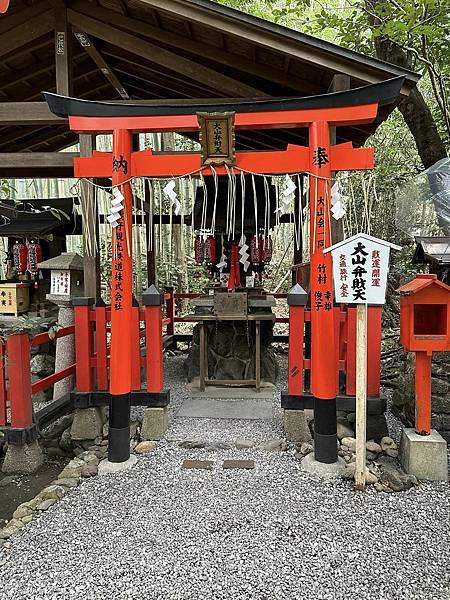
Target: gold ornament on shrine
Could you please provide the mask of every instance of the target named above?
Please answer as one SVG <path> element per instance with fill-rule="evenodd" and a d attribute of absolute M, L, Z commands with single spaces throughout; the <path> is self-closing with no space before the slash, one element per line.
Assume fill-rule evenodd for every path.
<path fill-rule="evenodd" d="M 202 155 L 202 165 L 224 165 L 235 166 L 236 162 L 235 149 L 235 112 L 225 112 L 223 113 L 197 113 L 198 120 L 200 131 L 200 140 Z"/>

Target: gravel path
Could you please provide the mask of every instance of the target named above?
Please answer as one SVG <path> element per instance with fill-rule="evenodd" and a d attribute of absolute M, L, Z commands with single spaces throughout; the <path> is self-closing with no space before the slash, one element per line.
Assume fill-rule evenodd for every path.
<path fill-rule="evenodd" d="M 373 599 L 442 600 L 450 598 L 450 485 L 440 483 L 425 484 L 400 494 L 379 493 L 370 488 L 364 493 L 355 493 L 349 483 L 338 479 L 327 483 L 303 471 L 293 452 L 265 452 L 257 449 L 237 450 L 185 450 L 174 441 L 163 440 L 152 454 L 140 457 L 134 470 L 87 480 L 16 535 L 0 555 L 0 599 L 5 600 L 124 600 L 128 599 L 201 600 L 279 600 L 283 599 L 352 600 Z M 257 440 L 280 436 L 278 422 L 209 421 L 192 430 L 192 419 L 176 420 L 167 437 L 189 434 L 216 439 L 247 437 Z M 169 372 L 175 412 L 184 391 L 180 376 L 180 359 L 173 359 Z M 255 471 L 222 470 L 223 459 L 255 459 Z M 212 471 L 187 471 L 180 468 L 184 458 L 213 460 Z"/>

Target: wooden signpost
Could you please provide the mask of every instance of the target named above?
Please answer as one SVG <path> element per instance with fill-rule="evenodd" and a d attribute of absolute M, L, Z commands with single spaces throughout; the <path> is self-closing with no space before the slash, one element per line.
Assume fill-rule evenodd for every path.
<path fill-rule="evenodd" d="M 362 491 L 365 487 L 366 459 L 367 382 L 367 305 L 384 305 L 389 264 L 390 248 L 400 250 L 400 247 L 380 239 L 361 233 L 347 239 L 324 250 L 324 254 L 331 252 L 333 267 L 333 275 L 336 303 L 357 304 L 356 353 L 356 455 L 355 488 Z"/>

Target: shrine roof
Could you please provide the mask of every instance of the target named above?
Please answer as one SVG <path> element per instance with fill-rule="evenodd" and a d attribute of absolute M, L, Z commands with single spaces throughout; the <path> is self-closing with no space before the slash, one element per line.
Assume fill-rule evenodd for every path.
<path fill-rule="evenodd" d="M 433 274 L 418 274 L 413 280 L 402 286 L 396 291 L 401 295 L 406 296 L 413 295 L 417 293 L 430 286 L 436 286 L 446 291 L 450 291 L 450 287 L 444 283 L 437 279 L 437 275 Z"/>
<path fill-rule="evenodd" d="M 52 0 L 15 0 L 0 18 L 0 82 L 1 102 L 40 103 L 43 90 L 59 92 L 64 78 L 68 76 L 72 97 L 97 101 L 120 99 L 126 102 L 184 102 L 195 104 L 197 97 L 224 104 L 231 98 L 269 101 L 274 98 L 296 99 L 308 96 L 319 97 L 331 91 L 359 88 L 399 77 L 404 78 L 398 97 L 383 106 L 377 124 L 338 127 L 336 143 L 351 141 L 359 147 L 417 83 L 419 75 L 405 69 L 255 17 L 208 0 L 70 0 L 58 12 Z M 17 117 L 0 121 L 0 151 L 9 153 L 29 151 L 51 152 L 71 146 L 78 138 L 65 121 L 50 122 L 40 118 L 33 122 L 18 124 L 21 115 L 18 107 Z M 240 133 L 237 139 L 237 148 L 259 150 L 284 149 L 287 144 L 305 143 L 305 131 L 275 129 Z M 55 50 L 55 35 L 67 27 L 71 69 L 65 74 L 61 57 Z"/>
<path fill-rule="evenodd" d="M 450 265 L 450 236 L 434 237 L 428 237 L 416 236 L 415 239 L 417 245 L 413 260 L 414 263 L 437 263 L 441 265 Z"/>

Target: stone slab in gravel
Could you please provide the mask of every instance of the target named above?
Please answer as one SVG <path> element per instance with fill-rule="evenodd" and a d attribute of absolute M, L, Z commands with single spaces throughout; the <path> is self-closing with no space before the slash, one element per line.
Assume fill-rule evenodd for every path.
<path fill-rule="evenodd" d="M 177 414 L 177 417 L 200 418 L 227 419 L 256 420 L 272 419 L 272 400 L 254 399 L 215 399 L 193 398 L 184 400 L 183 404 Z"/>

